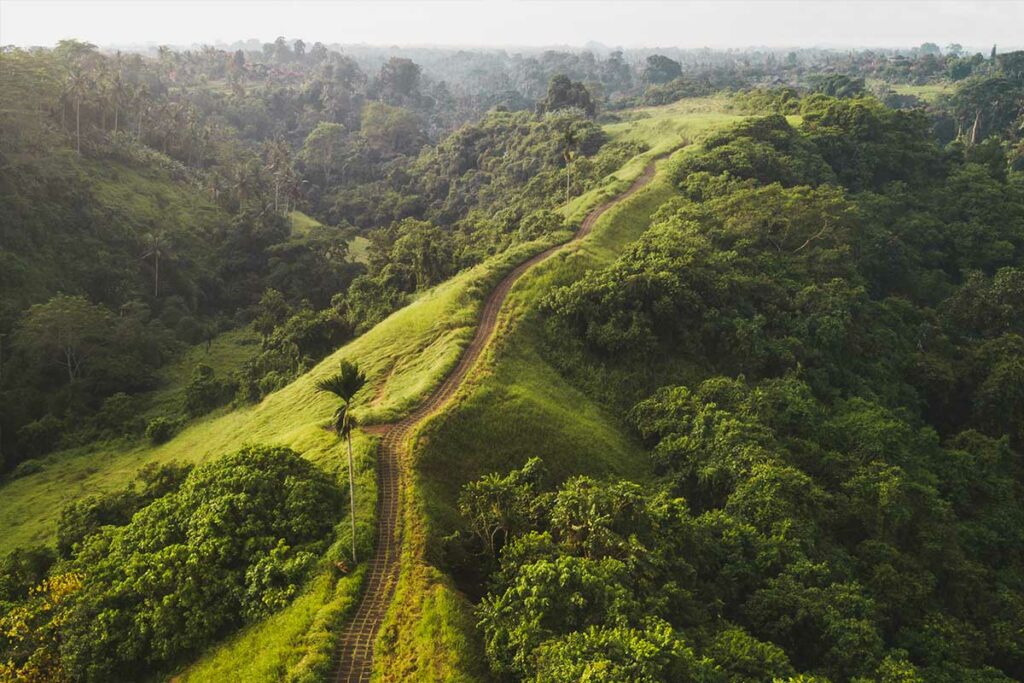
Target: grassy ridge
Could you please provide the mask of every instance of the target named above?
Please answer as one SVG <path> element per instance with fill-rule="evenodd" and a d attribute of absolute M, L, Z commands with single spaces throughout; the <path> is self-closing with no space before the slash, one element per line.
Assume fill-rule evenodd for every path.
<path fill-rule="evenodd" d="M 43 471 L 0 486 L 0 524 L 6 531 L 0 538 L 0 553 L 28 544 L 53 542 L 59 510 L 71 500 L 121 487 L 146 463 L 175 461 L 201 462 L 231 451 L 248 442 L 289 446 L 344 481 L 348 478 L 336 437 L 322 428 L 335 408 L 332 400 L 315 390 L 315 380 L 333 372 L 342 358 L 358 361 L 370 378 L 357 400 L 363 425 L 395 419 L 420 402 L 450 371 L 471 337 L 484 296 L 510 267 L 566 235 L 560 234 L 543 241 L 530 243 L 490 260 L 419 296 L 416 300 L 335 353 L 294 382 L 255 406 L 214 414 L 194 423 L 163 446 L 112 444 L 54 454 L 45 459 Z M 216 648 L 185 674 L 189 680 L 224 680 L 221 674 L 228 669 L 245 680 L 278 680 L 281 671 L 302 670 L 314 678 L 327 664 L 335 643 L 333 634 L 358 593 L 362 578 L 341 578 L 331 562 L 350 546 L 347 516 L 338 524 L 337 541 L 319 574 L 297 601 L 269 620 L 253 626 Z M 368 556 L 374 538 L 376 489 L 375 467 L 376 439 L 359 432 L 354 441 L 357 492 L 358 542 L 363 557 Z M 191 372 L 186 362 L 167 371 L 172 378 Z M 234 346 L 225 340 L 223 349 L 211 352 L 214 364 Z M 161 400 L 174 403 L 172 388 Z"/>
<path fill-rule="evenodd" d="M 410 610 L 381 630 L 388 654 L 377 659 L 380 670 L 414 680 L 472 680 L 486 677 L 468 604 L 443 573 L 420 561 L 429 542 L 452 524 L 452 502 L 462 482 L 492 468 L 506 470 L 529 455 L 544 456 L 555 479 L 579 472 L 614 473 L 636 478 L 645 477 L 646 459 L 613 418 L 560 377 L 539 354 L 533 305 L 542 293 L 608 261 L 647 226 L 647 218 L 669 190 L 658 182 L 604 215 L 584 245 L 574 245 L 530 273 L 514 289 L 502 322 L 506 327 L 500 343 L 491 348 L 472 391 L 462 392 L 457 408 L 425 427 L 415 447 L 421 458 L 414 472 L 411 504 L 405 507 L 407 535 L 405 570 L 395 604 Z M 453 367 L 473 333 L 483 298 L 508 269 L 550 244 L 569 238 L 566 232 L 515 249 L 463 273 L 433 289 L 256 406 L 214 414 L 196 422 L 163 446 L 113 444 L 49 456 L 42 472 L 0 486 L 0 552 L 31 543 L 52 542 L 58 510 L 70 500 L 119 487 L 146 463 L 175 461 L 201 462 L 251 442 L 287 445 L 344 480 L 348 478 L 334 436 L 322 428 L 334 406 L 314 389 L 315 380 L 333 371 L 342 358 L 357 360 L 368 374 L 369 382 L 357 400 L 363 425 L 394 420 L 419 404 Z M 346 517 L 338 526 L 337 541 L 320 571 L 296 601 L 270 619 L 254 625 L 221 644 L 182 674 L 185 680 L 223 680 L 226 671 L 247 680 L 313 680 L 325 670 L 334 644 L 333 633 L 357 597 L 361 575 L 341 577 L 332 563 L 350 544 Z M 602 187 L 574 200 L 562 211 L 572 223 L 602 201 L 625 190 L 667 139 L 664 125 L 648 123 L 658 116 L 644 117 L 650 150 L 607 178 Z M 365 555 L 373 541 L 376 440 L 360 433 L 355 438 L 359 527 L 356 535 Z M 196 360 L 225 369 L 248 342 L 241 337 L 217 342 L 207 362 L 200 353 L 166 372 L 172 387 L 190 372 Z M 154 406 L 171 406 L 179 399 L 171 388 L 154 397 Z M 633 134 L 624 128 L 613 135 Z"/>
<path fill-rule="evenodd" d="M 0 554 L 22 545 L 52 542 L 60 509 L 65 503 L 87 495 L 112 490 L 133 477 L 136 470 L 150 462 L 200 462 L 252 442 L 287 445 L 318 462 L 327 462 L 335 446 L 333 437 L 320 426 L 331 416 L 332 401 L 314 390 L 315 380 L 332 372 L 343 357 L 358 361 L 370 380 L 357 401 L 362 405 L 358 416 L 364 424 L 393 420 L 414 406 L 444 378 L 471 337 L 483 296 L 508 268 L 548 243 L 540 242 L 530 243 L 469 270 L 427 292 L 364 335 L 337 351 L 301 378 L 252 407 L 216 413 L 189 426 L 174 439 L 161 446 L 115 443 L 57 453 L 45 458 L 42 472 L 11 481 L 0 487 L 0 523 L 6 531 L 0 538 Z M 188 377 L 193 359 L 205 362 L 205 351 L 198 348 L 185 360 L 168 369 L 170 379 Z M 233 345 L 227 339 L 212 355 L 212 366 L 225 361 L 220 355 L 238 354 L 241 343 L 241 332 Z M 157 404 L 173 405 L 177 387 L 157 397 Z"/>
<path fill-rule="evenodd" d="M 539 352 L 535 302 L 555 283 L 569 281 L 608 258 L 646 228 L 648 216 L 671 192 L 664 182 L 658 181 L 604 215 L 582 246 L 569 248 L 529 272 L 514 288 L 503 310 L 502 335 L 487 352 L 470 388 L 461 392 L 455 404 L 425 425 L 414 443 L 415 460 L 406 519 L 407 543 L 398 591 L 380 640 L 375 665 L 378 676 L 385 680 L 424 680 L 481 681 L 488 678 L 469 602 L 434 564 L 439 561 L 440 539 L 456 525 L 455 503 L 461 484 L 488 471 L 506 471 L 533 456 L 543 457 L 551 479 L 558 480 L 577 473 L 614 474 L 641 480 L 647 476 L 647 458 L 635 442 L 618 426 L 618 421 L 564 380 Z"/>
<path fill-rule="evenodd" d="M 503 309 L 496 340 L 486 351 L 469 382 L 448 408 L 423 425 L 413 445 L 412 486 L 405 512 L 406 536 L 402 573 L 394 601 L 378 643 L 374 674 L 381 680 L 420 680 L 483 681 L 490 678 L 474 623 L 471 603 L 440 569 L 442 538 L 454 529 L 458 520 L 455 502 L 462 484 L 490 471 L 507 472 L 533 455 L 543 458 L 551 482 L 576 474 L 614 475 L 642 481 L 650 476 L 649 459 L 618 419 L 563 376 L 549 362 L 537 303 L 548 292 L 612 261 L 649 226 L 652 214 L 674 193 L 663 172 L 667 161 L 662 161 L 656 178 L 647 187 L 603 214 L 586 240 L 568 247 L 527 273 L 513 288 Z M 595 205 L 624 191 L 654 157 L 743 117 L 726 112 L 725 100 L 706 98 L 632 112 L 628 121 L 606 127 L 613 139 L 631 139 L 645 143 L 650 151 L 631 160 L 601 187 L 566 207 L 565 213 L 577 222 Z"/>

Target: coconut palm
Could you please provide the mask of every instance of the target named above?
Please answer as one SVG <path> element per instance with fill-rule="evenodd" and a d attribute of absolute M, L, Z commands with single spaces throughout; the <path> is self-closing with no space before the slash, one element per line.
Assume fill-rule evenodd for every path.
<path fill-rule="evenodd" d="M 357 562 L 356 547 L 356 524 L 353 455 L 352 450 L 351 431 L 357 424 L 351 413 L 353 396 L 366 384 L 366 378 L 355 363 L 342 359 L 339 373 L 320 380 L 316 384 L 317 390 L 333 394 L 341 400 L 341 404 L 335 412 L 333 426 L 337 434 L 347 440 L 350 505 L 350 513 L 352 528 L 352 551 L 353 563 Z"/>
<path fill-rule="evenodd" d="M 156 233 L 148 233 L 145 237 L 148 250 L 142 256 L 143 259 L 152 258 L 154 265 L 154 298 L 158 298 L 159 294 L 159 285 L 160 259 L 168 256 L 169 248 L 167 237 L 162 233 L 158 232 Z"/>
<path fill-rule="evenodd" d="M 82 103 L 88 95 L 91 85 L 87 75 L 80 67 L 74 69 L 68 74 L 66 90 L 75 107 L 76 131 L 76 150 L 80 155 L 81 151 L 81 107 Z"/>
<path fill-rule="evenodd" d="M 571 127 L 565 131 L 563 138 L 563 158 L 565 162 L 566 174 L 566 204 L 568 205 L 570 198 L 570 189 L 571 167 L 573 161 L 578 156 L 579 142 L 579 137 L 575 128 Z"/>

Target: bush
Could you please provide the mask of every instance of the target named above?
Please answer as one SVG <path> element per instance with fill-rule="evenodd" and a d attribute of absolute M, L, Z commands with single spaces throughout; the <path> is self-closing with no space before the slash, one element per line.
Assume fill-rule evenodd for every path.
<path fill-rule="evenodd" d="M 180 341 L 193 345 L 203 341 L 206 333 L 205 327 L 201 323 L 191 316 L 184 316 L 179 319 L 174 327 L 175 337 Z"/>
<path fill-rule="evenodd" d="M 39 460 L 29 459 L 22 462 L 17 466 L 14 469 L 11 475 L 12 479 L 16 479 L 40 472 L 43 468 L 42 464 Z"/>
<path fill-rule="evenodd" d="M 107 527 L 85 542 L 71 567 L 82 575 L 82 587 L 60 628 L 60 657 L 69 679 L 83 681 L 138 680 L 143 674 L 169 669 L 244 624 L 264 616 L 290 601 L 300 588 L 316 559 L 324 552 L 345 502 L 341 491 L 330 477 L 289 449 L 252 446 L 192 470 L 180 488 L 140 509 L 125 527 Z"/>
<path fill-rule="evenodd" d="M 90 496 L 67 505 L 62 511 L 58 524 L 57 535 L 58 554 L 63 558 L 71 557 L 76 547 L 86 539 L 99 531 L 101 527 L 109 525 L 121 526 L 128 523 L 131 517 L 140 506 L 139 495 L 130 487 L 125 490 L 107 494 Z"/>
<path fill-rule="evenodd" d="M 138 472 L 136 480 L 144 485 L 137 491 L 135 481 L 123 490 L 89 497 L 69 504 L 63 509 L 58 523 L 57 538 L 58 552 L 62 558 L 69 558 L 76 552 L 76 548 L 87 539 L 97 533 L 105 526 L 122 526 L 128 524 L 136 512 L 153 501 L 178 489 L 193 467 L 188 465 L 150 463 Z"/>
<path fill-rule="evenodd" d="M 159 417 L 150 421 L 146 428 L 145 434 L 147 439 L 154 445 L 158 445 L 167 442 L 174 434 L 178 430 L 179 422 L 165 417 Z"/>
<path fill-rule="evenodd" d="M 32 456 L 44 455 L 56 448 L 59 443 L 64 427 L 63 421 L 49 413 L 39 419 L 23 426 L 17 432 L 18 442 L 22 452 L 27 455 Z"/>
<path fill-rule="evenodd" d="M 96 417 L 96 423 L 102 429 L 116 435 L 137 435 L 143 430 L 144 424 L 138 414 L 138 400 L 122 391 L 107 398 L 104 402 L 101 409 Z"/>
<path fill-rule="evenodd" d="M 35 546 L 26 548 L 19 548 L 6 555 L 0 562 L 0 612 L 4 611 L 4 603 L 9 603 L 21 600 L 28 596 L 31 589 L 40 583 L 56 560 L 56 556 L 51 548 L 46 546 Z"/>
<path fill-rule="evenodd" d="M 216 377 L 214 369 L 204 364 L 199 364 L 194 369 L 190 383 L 185 389 L 184 410 L 191 417 L 201 416 L 230 401 L 237 388 L 236 384 L 228 380 L 221 380 Z"/>

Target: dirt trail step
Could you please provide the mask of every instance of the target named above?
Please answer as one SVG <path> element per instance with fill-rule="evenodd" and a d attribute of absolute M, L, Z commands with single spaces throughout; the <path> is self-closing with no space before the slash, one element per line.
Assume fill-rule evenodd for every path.
<path fill-rule="evenodd" d="M 545 250 L 520 264 L 504 277 L 487 298 L 475 335 L 463 353 L 457 366 L 436 391 L 411 414 L 397 423 L 373 426 L 367 430 L 382 436 L 377 463 L 378 497 L 375 553 L 369 562 L 369 570 L 364 591 L 354 615 L 342 633 L 336 653 L 337 673 L 334 680 L 340 683 L 363 683 L 371 680 L 374 642 L 391 601 L 398 578 L 401 542 L 399 520 L 399 492 L 402 485 L 402 464 L 410 437 L 419 423 L 440 409 L 457 390 L 493 336 L 501 308 L 515 282 L 531 267 L 547 259 L 557 251 L 589 234 L 599 217 L 613 206 L 629 197 L 651 181 L 656 173 L 653 160 L 625 193 L 600 205 L 588 213 L 571 241 Z"/>

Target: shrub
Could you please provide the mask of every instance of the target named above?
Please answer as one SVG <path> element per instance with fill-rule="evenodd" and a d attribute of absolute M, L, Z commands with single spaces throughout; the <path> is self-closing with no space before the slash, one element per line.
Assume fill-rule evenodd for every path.
<path fill-rule="evenodd" d="M 23 426 L 17 431 L 18 443 L 23 453 L 30 456 L 37 456 L 46 454 L 56 448 L 60 441 L 64 426 L 62 420 L 49 413 L 39 419 Z"/>
<path fill-rule="evenodd" d="M 44 468 L 42 464 L 39 460 L 29 459 L 22 462 L 14 468 L 11 477 L 15 479 L 30 475 L 39 472 Z"/>
<path fill-rule="evenodd" d="M 115 435 L 128 435 L 141 433 L 144 425 L 138 414 L 138 408 L 137 399 L 123 392 L 119 392 L 107 398 L 104 402 L 96 418 L 96 422 L 99 427 Z"/>
<path fill-rule="evenodd" d="M 128 524 L 136 512 L 153 501 L 178 489 L 192 468 L 191 465 L 149 463 L 138 472 L 136 480 L 144 485 L 137 491 L 135 481 L 122 490 L 88 497 L 70 504 L 63 509 L 58 523 L 57 538 L 58 551 L 61 557 L 68 558 L 72 556 L 77 546 L 107 525 L 122 526 Z"/>
<path fill-rule="evenodd" d="M 205 335 L 205 328 L 201 323 L 191 316 L 184 316 L 179 319 L 174 327 L 175 337 L 179 340 L 188 344 L 196 344 L 203 340 Z"/>
<path fill-rule="evenodd" d="M 52 548 L 45 546 L 34 546 L 26 548 L 19 548 L 9 553 L 0 560 L 0 612 L 4 612 L 4 603 L 9 603 L 23 599 L 28 596 L 30 590 L 43 580 L 56 559 Z"/>
<path fill-rule="evenodd" d="M 70 679 L 83 681 L 137 680 L 147 673 L 168 669 L 237 628 L 284 605 L 297 593 L 314 562 L 325 550 L 343 506 L 343 494 L 330 477 L 289 449 L 251 446 L 193 470 L 178 490 L 157 500 L 137 512 L 126 527 L 107 527 L 87 541 L 71 565 L 83 575 L 82 586 L 61 627 L 61 661 Z"/>
<path fill-rule="evenodd" d="M 179 425 L 178 421 L 163 417 L 157 417 L 150 421 L 146 428 L 145 434 L 147 439 L 154 445 L 158 445 L 167 442 L 175 433 Z"/>
<path fill-rule="evenodd" d="M 194 369 L 190 383 L 185 389 L 184 410 L 190 417 L 198 417 L 230 401 L 237 387 L 234 383 L 228 380 L 221 380 L 217 378 L 214 369 L 204 364 L 199 364 Z"/>

